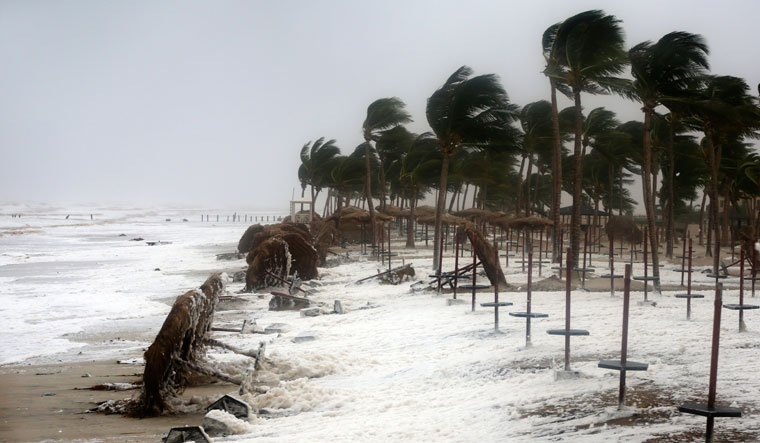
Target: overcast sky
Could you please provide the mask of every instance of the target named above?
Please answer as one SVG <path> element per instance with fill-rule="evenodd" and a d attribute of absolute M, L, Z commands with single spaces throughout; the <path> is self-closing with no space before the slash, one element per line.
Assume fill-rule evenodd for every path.
<path fill-rule="evenodd" d="M 548 26 L 583 10 L 601 8 L 622 20 L 628 47 L 647 39 L 654 40 L 675 29 L 704 35 L 710 45 L 712 73 L 742 76 L 755 89 L 760 77 L 760 52 L 757 48 L 760 1 L 534 1 L 528 2 L 482 1 L 42 1 L 0 1 L 0 201 L 92 202 L 284 208 L 294 188 L 300 192 L 297 176 L 300 146 L 321 136 L 335 138 L 345 154 L 362 141 L 360 129 L 369 103 L 380 97 L 397 96 L 406 102 L 415 121 L 409 127 L 416 132 L 428 130 L 424 111 L 427 98 L 461 65 L 470 65 L 477 74 L 498 73 L 512 101 L 520 105 L 550 97 L 540 49 L 541 34 Z M 617 111 L 621 120 L 641 119 L 640 105 L 613 97 L 583 98 L 587 109 L 602 105 Z"/>

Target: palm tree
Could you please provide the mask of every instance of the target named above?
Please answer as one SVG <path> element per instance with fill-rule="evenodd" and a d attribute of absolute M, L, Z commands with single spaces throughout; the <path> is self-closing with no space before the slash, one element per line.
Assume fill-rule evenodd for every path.
<path fill-rule="evenodd" d="M 381 198 L 380 207 L 381 212 L 385 210 L 387 185 L 386 180 L 388 176 L 389 168 L 401 160 L 402 155 L 408 150 L 416 135 L 409 132 L 404 126 L 399 125 L 387 130 L 379 133 L 375 145 L 375 149 L 379 162 L 379 181 Z"/>
<path fill-rule="evenodd" d="M 652 142 L 651 135 L 653 115 L 657 106 L 669 102 L 676 102 L 691 83 L 693 78 L 701 76 L 709 66 L 707 60 L 708 49 L 702 37 L 698 35 L 682 32 L 673 32 L 664 36 L 656 43 L 645 41 L 630 49 L 629 54 L 633 79 L 631 90 L 636 99 L 643 104 L 644 118 L 643 153 L 643 163 L 642 182 L 648 226 L 649 240 L 652 252 L 653 276 L 659 277 L 659 262 L 655 219 L 654 196 L 652 192 L 651 172 Z M 655 290 L 660 291 L 659 280 L 655 280 Z"/>
<path fill-rule="evenodd" d="M 749 137 L 758 139 L 760 126 L 760 109 L 755 103 L 756 99 L 749 95 L 749 88 L 746 82 L 742 79 L 730 76 L 706 76 L 703 88 L 699 92 L 699 99 L 691 105 L 690 123 L 702 129 L 705 135 L 704 139 L 710 173 L 708 192 L 710 199 L 710 218 L 712 222 L 715 241 L 713 259 L 713 272 L 717 272 L 719 264 L 720 246 L 720 229 L 718 221 L 718 175 L 722 154 L 722 146 L 732 139 Z"/>
<path fill-rule="evenodd" d="M 426 110 L 427 121 L 438 139 L 439 148 L 443 155 L 441 166 L 439 194 L 436 209 L 433 269 L 437 269 L 441 226 L 441 217 L 445 202 L 449 164 L 449 160 L 457 151 L 459 147 L 467 145 L 479 148 L 501 148 L 515 146 L 516 130 L 510 124 L 517 119 L 517 106 L 510 103 L 506 92 L 495 75 L 490 74 L 471 77 L 472 71 L 468 66 L 462 66 L 453 73 L 439 89 L 434 92 L 428 100 Z"/>
<path fill-rule="evenodd" d="M 411 122 L 411 116 L 404 110 L 405 106 L 404 102 L 396 97 L 378 99 L 370 104 L 367 110 L 367 115 L 362 126 L 362 130 L 365 142 L 364 147 L 366 176 L 365 181 L 365 194 L 370 214 L 370 218 L 373 231 L 372 240 L 373 248 L 376 244 L 375 233 L 376 222 L 374 206 L 372 199 L 370 162 L 371 152 L 371 141 L 376 141 L 382 131 L 386 131 L 402 124 Z"/>
<path fill-rule="evenodd" d="M 579 255 L 580 232 L 580 212 L 582 201 L 582 130 L 583 122 L 581 100 L 581 93 L 602 94 L 613 92 L 625 94 L 627 82 L 614 76 L 621 73 L 627 62 L 626 54 L 623 48 L 624 40 L 623 33 L 618 19 L 599 10 L 591 10 L 573 16 L 558 25 L 553 33 L 553 38 L 545 38 L 544 48 L 548 47 L 546 41 L 551 41 L 552 53 L 556 55 L 555 63 L 544 73 L 557 83 L 566 86 L 559 91 L 567 93 L 575 102 L 575 129 L 573 183 L 573 206 L 571 220 L 571 247 L 575 261 Z"/>
<path fill-rule="evenodd" d="M 324 183 L 329 171 L 326 166 L 330 164 L 331 159 L 338 155 L 340 152 L 339 148 L 335 145 L 336 141 L 332 139 L 325 142 L 323 136 L 313 143 L 310 141 L 303 146 L 300 152 L 301 164 L 298 171 L 298 175 L 302 188 L 302 198 L 304 194 L 307 185 L 311 185 L 311 206 L 312 218 L 314 215 L 314 205 L 316 198 Z M 315 186 L 317 190 L 315 195 Z"/>
<path fill-rule="evenodd" d="M 409 206 L 410 210 L 409 225 L 407 231 L 407 248 L 415 248 L 414 235 L 415 211 L 417 199 L 422 195 L 426 188 L 434 183 L 436 174 L 440 171 L 441 155 L 435 136 L 428 131 L 415 138 L 408 150 L 401 160 L 400 182 L 409 190 L 410 194 Z"/>
<path fill-rule="evenodd" d="M 530 214 L 531 202 L 530 193 L 533 162 L 535 153 L 542 157 L 549 157 L 554 161 L 553 153 L 554 143 L 554 125 L 552 104 L 544 100 L 525 104 L 520 113 L 520 124 L 523 132 L 522 147 L 523 163 L 526 156 L 528 160 L 526 196 L 525 202 L 526 216 Z M 522 164 L 518 178 L 519 182 L 518 189 L 518 199 L 517 210 L 520 210 L 520 199 L 522 187 Z"/>

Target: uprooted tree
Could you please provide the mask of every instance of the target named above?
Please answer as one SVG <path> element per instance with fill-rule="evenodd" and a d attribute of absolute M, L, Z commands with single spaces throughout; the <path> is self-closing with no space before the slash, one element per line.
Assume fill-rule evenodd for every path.
<path fill-rule="evenodd" d="M 169 401 L 181 394 L 193 372 L 202 372 L 204 365 L 203 359 L 216 305 L 220 295 L 224 292 L 226 275 L 216 274 L 208 278 L 199 289 L 189 291 L 177 298 L 154 341 L 144 354 L 145 366 L 142 389 L 139 398 L 126 405 L 126 411 L 129 415 L 141 417 L 158 415 L 171 410 Z"/>

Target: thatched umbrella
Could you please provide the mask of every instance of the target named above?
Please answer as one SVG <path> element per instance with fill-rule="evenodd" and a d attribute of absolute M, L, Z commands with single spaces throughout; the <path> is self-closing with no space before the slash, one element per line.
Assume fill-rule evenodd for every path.
<path fill-rule="evenodd" d="M 465 218 L 458 217 L 448 213 L 441 214 L 441 223 L 449 225 L 463 225 L 468 222 Z M 428 215 L 426 216 L 418 217 L 417 221 L 422 224 L 433 225 L 435 224 L 435 215 Z"/>
<path fill-rule="evenodd" d="M 415 214 L 417 217 L 430 215 L 434 215 L 436 211 L 437 210 L 433 207 L 428 205 L 421 205 L 423 206 L 419 206 L 415 207 Z"/>
<path fill-rule="evenodd" d="M 470 219 L 483 218 L 490 214 L 492 212 L 477 208 L 470 208 L 454 213 L 458 216 L 463 217 Z"/>
<path fill-rule="evenodd" d="M 341 221 L 346 221 L 350 222 L 352 221 L 364 224 L 367 224 L 371 221 L 369 212 L 364 211 L 360 212 L 353 212 L 348 214 L 341 217 Z M 376 220 L 383 222 L 389 221 L 393 219 L 393 217 L 380 213 L 376 213 Z"/>
<path fill-rule="evenodd" d="M 547 218 L 536 216 L 527 216 L 529 217 L 514 218 L 509 221 L 509 225 L 512 229 L 525 230 L 532 230 L 543 229 L 549 226 L 553 226 L 553 221 Z"/>
<path fill-rule="evenodd" d="M 388 205 L 386 205 L 385 210 L 384 208 L 383 213 L 393 217 L 397 217 L 402 216 L 401 212 L 403 211 L 402 209 L 396 206 Z M 376 208 L 377 211 L 381 211 L 381 209 L 378 205 Z"/>

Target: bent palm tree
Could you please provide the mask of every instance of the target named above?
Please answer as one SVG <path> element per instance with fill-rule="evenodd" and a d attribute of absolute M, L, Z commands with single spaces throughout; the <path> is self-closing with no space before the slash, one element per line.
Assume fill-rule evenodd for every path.
<path fill-rule="evenodd" d="M 370 159 L 371 155 L 371 141 L 376 141 L 380 132 L 388 130 L 405 123 L 412 121 L 410 115 L 404 110 L 405 104 L 398 98 L 393 97 L 379 99 L 370 104 L 367 110 L 367 115 L 362 126 L 362 130 L 365 142 L 364 147 L 366 176 L 365 181 L 365 194 L 370 214 L 370 218 L 373 231 L 372 240 L 373 248 L 376 244 L 375 233 L 376 220 L 375 215 L 374 205 L 372 201 Z"/>
<path fill-rule="evenodd" d="M 659 277 L 659 264 L 654 202 L 653 187 L 651 176 L 652 139 L 650 133 L 652 129 L 652 119 L 657 105 L 678 101 L 678 96 L 683 94 L 694 78 L 701 76 L 708 67 L 707 57 L 708 49 L 702 37 L 698 35 L 681 32 L 673 32 L 664 36 L 656 43 L 645 41 L 630 49 L 629 54 L 633 79 L 631 90 L 636 99 L 642 103 L 644 114 L 643 163 L 642 181 L 645 208 L 647 217 L 649 240 L 652 252 L 653 276 Z M 660 281 L 655 279 L 655 290 L 660 291 Z"/>
<path fill-rule="evenodd" d="M 599 10 L 591 10 L 573 16 L 558 25 L 551 38 L 553 53 L 557 54 L 556 63 L 544 73 L 558 85 L 562 84 L 567 86 L 561 90 L 568 94 L 575 102 L 575 127 L 573 185 L 572 191 L 573 199 L 571 222 L 571 247 L 575 261 L 579 255 L 580 232 L 580 212 L 582 201 L 582 171 L 583 167 L 582 144 L 582 132 L 583 122 L 581 102 L 581 93 L 602 94 L 613 92 L 625 94 L 627 82 L 614 76 L 622 72 L 627 60 L 623 45 L 624 41 L 623 32 L 620 26 L 620 20 Z"/>
<path fill-rule="evenodd" d="M 313 143 L 310 141 L 303 146 L 300 152 L 301 164 L 298 171 L 298 175 L 302 188 L 302 198 L 307 185 L 311 186 L 311 205 L 312 219 L 314 215 L 314 206 L 316 197 L 315 190 L 315 186 L 317 189 L 317 194 L 324 184 L 326 177 L 329 173 L 325 167 L 336 156 L 340 153 L 339 148 L 335 145 L 336 141 L 332 139 L 325 142 L 323 136 Z"/>
<path fill-rule="evenodd" d="M 472 71 L 468 66 L 462 66 L 450 76 L 442 86 L 432 94 L 427 103 L 426 112 L 428 122 L 437 138 L 442 155 L 439 193 L 436 207 L 433 269 L 437 269 L 441 226 L 441 217 L 445 203 L 449 163 L 450 158 L 455 154 L 460 146 L 470 146 L 480 149 L 496 149 L 516 146 L 517 130 L 510 124 L 517 119 L 518 107 L 510 103 L 506 92 L 495 75 L 490 74 L 471 77 Z"/>

